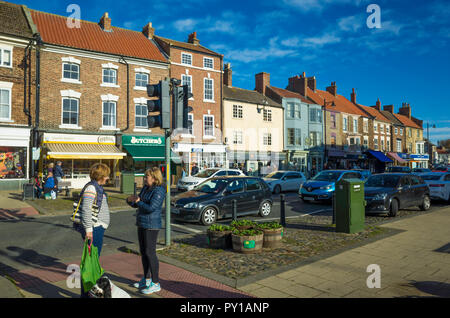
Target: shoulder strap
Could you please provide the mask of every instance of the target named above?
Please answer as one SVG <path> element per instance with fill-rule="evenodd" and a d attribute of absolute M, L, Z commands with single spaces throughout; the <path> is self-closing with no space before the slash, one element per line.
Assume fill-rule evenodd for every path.
<path fill-rule="evenodd" d="M 81 204 L 82 198 L 85 191 L 88 186 L 91 185 L 91 182 L 90 182 L 85 185 L 80 193 L 80 198 L 79 198 L 77 206 L 73 214 L 72 215 L 72 220 L 74 220 L 76 215 L 78 212 L 79 208 Z"/>

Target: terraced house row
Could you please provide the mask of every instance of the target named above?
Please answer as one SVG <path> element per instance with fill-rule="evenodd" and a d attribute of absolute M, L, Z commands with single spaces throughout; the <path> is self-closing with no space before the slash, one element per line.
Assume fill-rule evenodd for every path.
<path fill-rule="evenodd" d="M 315 76 L 297 75 L 287 79 L 285 88 L 271 86 L 269 73 L 255 74 L 255 91 L 232 86 L 232 69 L 230 63 L 224 64 L 224 56 L 201 45 L 196 32 L 188 34 L 185 42 L 172 40 L 156 34 L 151 22 L 146 23 L 141 32 L 115 27 L 107 12 L 97 22 L 79 21 L 79 27 L 68 27 L 67 17 L 29 9 L 25 6 L 0 1 L 0 189 L 17 189 L 36 174 L 43 174 L 48 163 L 62 160 L 64 172 L 75 189 L 87 183 L 89 166 L 100 161 L 111 166 L 111 180 L 118 184 L 123 171 L 134 171 L 137 177 L 149 166 L 164 164 L 165 131 L 147 127 L 147 84 L 155 84 L 166 78 L 177 78 L 194 93 L 188 104 L 194 109 L 189 115 L 193 123 L 187 132 L 172 137 L 172 171 L 175 183 L 184 165 L 189 174 L 193 164 L 203 167 L 238 167 L 256 174 L 265 174 L 276 169 L 299 170 L 311 175 L 327 167 L 345 168 L 356 166 L 378 170 L 389 164 L 427 166 L 428 158 L 424 151 L 422 121 L 412 117 L 411 106 L 405 102 L 395 114 L 393 105 L 381 106 L 379 99 L 373 107 L 357 104 L 355 89 L 349 95 L 349 99 L 339 94 L 335 81 L 324 90 L 317 89 Z"/>

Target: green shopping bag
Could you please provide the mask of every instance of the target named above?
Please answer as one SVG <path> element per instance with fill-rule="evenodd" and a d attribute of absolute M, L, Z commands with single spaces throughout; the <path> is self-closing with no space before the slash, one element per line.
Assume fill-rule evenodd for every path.
<path fill-rule="evenodd" d="M 80 268 L 81 280 L 83 285 L 83 289 L 86 294 L 94 285 L 95 285 L 97 281 L 104 273 L 104 271 L 99 262 L 98 248 L 92 245 L 88 245 L 88 240 L 85 240 L 84 246 Z"/>

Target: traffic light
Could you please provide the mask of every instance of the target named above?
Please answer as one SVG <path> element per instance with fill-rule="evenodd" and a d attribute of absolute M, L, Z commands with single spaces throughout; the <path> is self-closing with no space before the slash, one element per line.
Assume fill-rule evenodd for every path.
<path fill-rule="evenodd" d="M 173 125 L 173 129 L 188 129 L 190 125 L 188 121 L 188 113 L 192 111 L 192 107 L 189 107 L 188 104 L 189 98 L 193 97 L 193 94 L 189 92 L 189 88 L 187 84 L 183 86 L 175 86 L 173 92 L 174 90 L 174 108 Z"/>
<path fill-rule="evenodd" d="M 149 97 L 158 97 L 158 100 L 148 100 L 147 103 L 148 112 L 160 112 L 160 115 L 153 116 L 147 115 L 148 128 L 152 128 L 159 127 L 163 129 L 170 129 L 170 98 L 169 81 L 160 81 L 159 84 L 147 85 L 147 93 Z"/>

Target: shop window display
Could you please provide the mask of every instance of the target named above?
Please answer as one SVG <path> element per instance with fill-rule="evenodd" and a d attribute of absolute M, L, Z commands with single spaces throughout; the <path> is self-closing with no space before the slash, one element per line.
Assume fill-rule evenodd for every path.
<path fill-rule="evenodd" d="M 0 179 L 22 179 L 26 177 L 27 149 L 23 147 L 0 147 Z"/>

